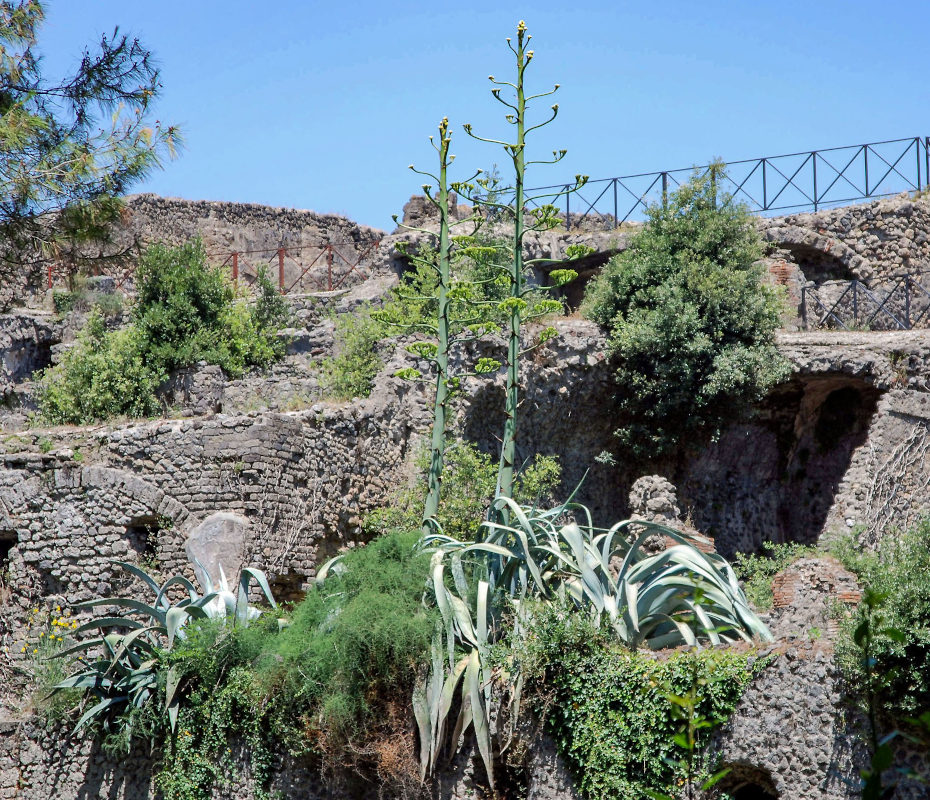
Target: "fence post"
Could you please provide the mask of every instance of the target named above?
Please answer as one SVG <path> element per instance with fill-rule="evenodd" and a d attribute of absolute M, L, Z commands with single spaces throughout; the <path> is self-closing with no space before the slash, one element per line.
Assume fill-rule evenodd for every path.
<path fill-rule="evenodd" d="M 915 150 L 917 173 L 916 188 L 919 193 L 921 187 L 921 169 L 920 146 L 919 136 L 915 141 Z"/>
<path fill-rule="evenodd" d="M 232 252 L 232 278 L 235 288 L 238 289 L 239 268 L 238 261 L 239 252 Z"/>
<path fill-rule="evenodd" d="M 869 187 L 868 164 L 868 158 L 869 146 L 864 144 L 864 166 L 865 188 L 865 197 L 869 197 Z"/>
<path fill-rule="evenodd" d="M 613 187 L 614 215 L 614 227 L 619 227 L 620 223 L 618 216 L 618 201 L 617 180 L 615 177 L 612 181 Z"/>
<path fill-rule="evenodd" d="M 905 275 L 905 321 L 906 329 L 911 330 L 910 313 L 910 285 L 911 279 L 910 275 Z"/>
<path fill-rule="evenodd" d="M 857 289 L 858 281 L 854 278 L 852 282 L 852 291 L 853 313 L 853 323 L 855 328 L 858 328 L 858 306 Z"/>
<path fill-rule="evenodd" d="M 285 252 L 284 248 L 279 248 L 277 252 L 278 256 L 278 268 L 279 288 L 280 294 L 285 294 L 284 281 L 284 256 Z"/>
<path fill-rule="evenodd" d="M 807 289 L 806 285 L 802 285 L 801 290 L 801 302 L 800 307 L 802 326 L 803 331 L 809 330 L 806 297 Z"/>
<path fill-rule="evenodd" d="M 668 172 L 662 172 L 662 203 L 663 209 L 667 208 L 668 186 Z"/>
<path fill-rule="evenodd" d="M 570 210 L 570 192 L 568 191 L 569 187 L 565 186 L 566 212 L 566 230 L 571 229 Z"/>
<path fill-rule="evenodd" d="M 924 144 L 925 166 L 925 178 L 929 187 L 930 185 L 930 137 L 925 137 Z"/>
<path fill-rule="evenodd" d="M 763 195 L 763 199 L 762 210 L 764 211 L 768 210 L 767 193 L 766 159 L 767 158 L 762 158 L 762 177 Z"/>
<path fill-rule="evenodd" d="M 333 291 L 333 250 L 331 245 L 327 245 L 327 257 L 326 255 L 328 278 L 328 291 Z"/>
<path fill-rule="evenodd" d="M 814 211 L 816 212 L 818 208 L 817 174 L 816 163 L 817 165 L 817 152 L 813 150 L 812 154 L 813 176 L 813 189 Z"/>

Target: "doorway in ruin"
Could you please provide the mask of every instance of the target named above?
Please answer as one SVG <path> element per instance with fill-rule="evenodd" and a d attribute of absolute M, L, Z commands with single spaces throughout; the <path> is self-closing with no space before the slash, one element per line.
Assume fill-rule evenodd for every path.
<path fill-rule="evenodd" d="M 714 537 L 719 552 L 728 558 L 739 552 L 757 552 L 766 542 L 812 544 L 819 539 L 840 484 L 849 467 L 855 449 L 864 444 L 881 392 L 864 381 L 844 375 L 824 375 L 794 379 L 774 389 L 751 421 L 730 427 L 718 440 L 685 465 L 678 484 L 683 504 L 690 509 L 696 527 Z"/>
<path fill-rule="evenodd" d="M 725 794 L 732 800 L 779 800 L 779 794 L 776 790 L 770 773 L 767 769 L 743 764 L 739 764 L 728 768 L 729 772 L 718 785 L 721 792 Z"/>

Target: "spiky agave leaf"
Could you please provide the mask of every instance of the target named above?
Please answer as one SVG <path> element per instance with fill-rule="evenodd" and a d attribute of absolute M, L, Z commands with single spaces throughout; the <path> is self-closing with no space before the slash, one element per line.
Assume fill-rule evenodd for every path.
<path fill-rule="evenodd" d="M 431 668 L 415 690 L 414 707 L 421 738 L 421 769 L 424 775 L 434 769 L 444 734 L 444 726 L 456 692 L 460 695 L 460 711 L 452 736 L 452 742 L 473 725 L 479 750 L 493 783 L 490 741 L 491 678 L 486 651 L 494 633 L 493 621 L 508 607 L 518 609 L 528 597 L 543 602 L 569 600 L 594 619 L 605 619 L 620 641 L 633 648 L 645 645 L 655 648 L 684 644 L 696 645 L 702 640 L 715 643 L 754 638 L 771 639 L 769 631 L 748 605 L 731 567 L 718 554 L 702 552 L 697 546 L 705 537 L 683 533 L 656 523 L 625 519 L 606 530 L 594 528 L 589 509 L 570 501 L 547 510 L 521 506 L 508 497 L 497 497 L 493 503 L 498 512 L 480 526 L 477 542 L 463 542 L 435 530 L 425 535 L 420 544 L 432 552 L 427 596 L 438 608 L 443 621 Z M 675 542 L 660 554 L 646 553 L 644 544 L 658 533 Z M 512 694 L 511 726 L 515 725 L 519 707 L 519 688 Z M 517 670 L 508 676 L 512 687 L 522 687 L 522 677 Z M 439 668 L 443 674 L 442 690 L 437 692 Z M 561 522 L 569 514 L 575 521 Z"/>

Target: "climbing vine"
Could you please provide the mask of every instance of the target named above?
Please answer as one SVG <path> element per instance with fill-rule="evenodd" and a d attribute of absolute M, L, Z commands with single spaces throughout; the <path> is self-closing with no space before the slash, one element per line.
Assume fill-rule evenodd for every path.
<path fill-rule="evenodd" d="M 752 651 L 709 649 L 677 650 L 668 655 L 622 649 L 580 615 L 541 610 L 525 640 L 514 649 L 527 675 L 527 684 L 538 711 L 576 778 L 579 791 L 590 800 L 641 800 L 650 791 L 671 791 L 676 796 L 685 779 L 682 765 L 686 754 L 675 739 L 681 728 L 680 718 L 674 698 L 692 693 L 696 700 L 695 713 L 711 724 L 699 732 L 696 751 L 699 780 L 714 771 L 713 754 L 706 750 L 712 731 L 731 715 L 749 682 L 769 662 Z"/>

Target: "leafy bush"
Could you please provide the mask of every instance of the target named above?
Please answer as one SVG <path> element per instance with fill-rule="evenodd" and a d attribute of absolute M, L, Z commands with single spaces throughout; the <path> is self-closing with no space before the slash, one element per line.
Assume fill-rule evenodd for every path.
<path fill-rule="evenodd" d="M 382 366 L 382 361 L 377 349 L 378 342 L 387 334 L 383 325 L 373 317 L 370 306 L 364 305 L 352 313 L 335 315 L 335 354 L 324 359 L 321 366 L 321 384 L 324 394 L 336 400 L 350 400 L 357 397 L 369 397 L 373 380 Z"/>
<path fill-rule="evenodd" d="M 476 536 L 478 524 L 490 505 L 496 489 L 497 465 L 490 455 L 483 453 L 472 443 L 459 440 L 448 445 L 446 450 L 439 509 L 436 519 L 442 531 L 456 539 L 471 540 Z M 425 453 L 416 463 L 420 473 L 415 485 L 401 491 L 390 504 L 371 513 L 365 520 L 365 527 L 372 533 L 382 533 L 392 530 L 413 530 L 420 526 L 423 516 L 423 497 L 425 493 L 425 471 L 428 467 L 428 457 Z M 548 505 L 554 503 L 554 493 L 561 480 L 561 468 L 557 458 L 538 454 L 518 474 L 516 492 L 518 502 L 530 505 Z"/>
<path fill-rule="evenodd" d="M 513 643 L 514 658 L 522 664 L 529 700 L 543 718 L 560 751 L 575 774 L 581 794 L 593 800 L 641 800 L 650 791 L 669 791 L 676 797 L 684 775 L 679 760 L 686 755 L 673 740 L 680 727 L 670 696 L 683 696 L 695 689 L 697 700 L 696 712 L 712 723 L 700 732 L 698 748 L 705 748 L 713 728 L 730 716 L 750 680 L 766 663 L 752 654 L 725 650 L 679 650 L 664 658 L 623 649 L 612 643 L 605 630 L 584 617 L 553 605 L 534 609 L 533 624 L 522 640 Z M 706 753 L 699 760 L 705 774 L 714 767 Z"/>
<path fill-rule="evenodd" d="M 763 610 L 770 609 L 774 599 L 772 582 L 776 574 L 787 568 L 791 564 L 798 559 L 816 552 L 815 548 L 795 543 L 765 543 L 760 554 L 749 554 L 737 553 L 733 566 L 735 572 L 743 583 L 746 596 L 756 609 Z"/>
<path fill-rule="evenodd" d="M 179 247 L 151 245 L 141 258 L 136 278 L 138 291 L 130 326 L 112 332 L 106 328 L 102 310 L 95 307 L 79 336 L 77 346 L 66 353 L 61 363 L 44 371 L 39 377 L 37 395 L 41 413 L 49 422 L 82 424 L 118 416 L 142 417 L 156 415 L 161 408 L 156 392 L 172 370 L 204 360 L 219 365 L 230 375 L 239 375 L 249 366 L 265 367 L 284 355 L 285 345 L 275 333 L 286 322 L 286 307 L 266 276 L 259 274 L 259 296 L 252 305 L 237 297 L 219 269 L 208 266 L 202 241 L 196 240 Z"/>
<path fill-rule="evenodd" d="M 861 551 L 850 539 L 833 547 L 833 551 L 850 570 L 856 573 L 864 587 L 875 598 L 874 638 L 871 655 L 875 663 L 872 672 L 879 703 L 898 724 L 930 708 L 930 519 L 924 518 L 912 529 L 902 533 L 891 533 L 882 539 L 876 553 Z M 846 634 L 837 645 L 840 657 L 856 687 L 862 689 L 868 677 L 863 668 L 852 636 L 867 610 L 863 605 L 847 623 Z"/>
<path fill-rule="evenodd" d="M 53 290 L 52 295 L 52 301 L 55 312 L 61 317 L 73 311 L 87 311 L 96 308 L 106 317 L 116 316 L 122 313 L 123 309 L 122 295 L 115 293 L 101 293 L 88 288 L 88 279 L 83 275 L 78 274 L 73 277 L 70 290 Z"/>
<path fill-rule="evenodd" d="M 781 302 L 775 289 L 763 283 L 762 242 L 747 209 L 717 192 L 717 184 L 710 175 L 694 178 L 669 197 L 667 205 L 650 207 L 647 222 L 632 238 L 629 248 L 611 260 L 589 288 L 583 309 L 588 316 L 608 329 L 610 354 L 615 358 L 617 436 L 637 457 L 655 456 L 672 449 L 686 436 L 714 434 L 789 373 L 786 360 L 777 353 L 772 336 L 779 324 Z"/>
<path fill-rule="evenodd" d="M 117 331 L 107 331 L 102 315 L 95 310 L 89 317 L 78 337 L 77 344 L 65 353 L 59 365 L 45 370 L 40 376 L 37 387 L 38 404 L 43 417 L 50 422 L 82 424 L 123 415 L 134 417 L 153 416 L 161 409 L 155 392 L 165 377 L 156 364 L 147 359 L 144 341 L 138 329 L 131 326 Z"/>
<path fill-rule="evenodd" d="M 208 266 L 202 240 L 196 239 L 177 247 L 156 244 L 149 247 L 141 258 L 136 275 L 137 297 L 133 313 L 134 324 L 143 337 L 147 357 L 169 371 L 201 361 L 219 365 L 232 376 L 240 375 L 247 365 L 265 366 L 283 355 L 283 345 L 274 334 L 286 319 L 286 309 L 264 272 L 258 275 L 259 295 L 253 309 L 241 298 L 236 298 L 233 288 L 219 268 Z"/>

